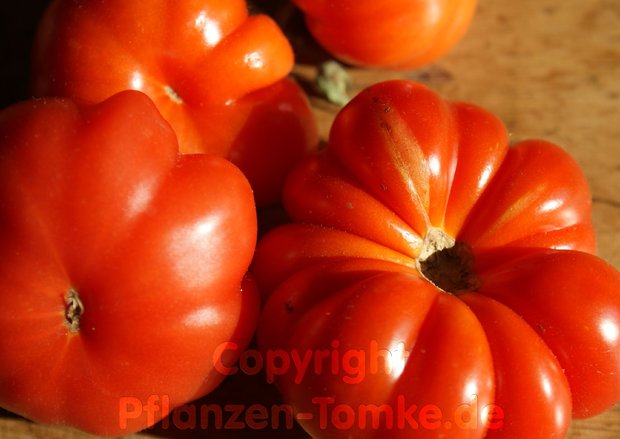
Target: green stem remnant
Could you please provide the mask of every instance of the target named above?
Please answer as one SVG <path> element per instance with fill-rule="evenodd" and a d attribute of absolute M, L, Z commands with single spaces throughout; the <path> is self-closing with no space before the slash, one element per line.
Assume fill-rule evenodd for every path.
<path fill-rule="evenodd" d="M 351 85 L 351 80 L 345 68 L 336 61 L 326 61 L 325 63 L 321 64 L 316 81 L 319 89 L 325 96 L 328 101 L 342 107 L 348 103 L 350 99 L 348 92 Z"/>
<path fill-rule="evenodd" d="M 68 292 L 66 298 L 65 320 L 65 324 L 69 329 L 70 332 L 75 333 L 79 332 L 80 326 L 80 320 L 82 315 L 84 311 L 84 307 L 79 297 L 78 293 L 75 289 L 71 288 Z"/>
<path fill-rule="evenodd" d="M 425 236 L 421 252 L 416 261 L 416 267 L 423 277 L 441 290 L 457 295 L 465 292 L 478 290 L 479 280 L 473 269 L 473 253 L 469 245 L 456 241 L 442 230 L 435 228 L 430 228 Z"/>

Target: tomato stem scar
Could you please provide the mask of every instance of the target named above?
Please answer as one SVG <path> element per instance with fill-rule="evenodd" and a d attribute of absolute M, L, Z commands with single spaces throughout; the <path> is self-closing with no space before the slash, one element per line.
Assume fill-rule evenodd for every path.
<path fill-rule="evenodd" d="M 470 246 L 465 243 L 459 242 L 440 229 L 431 227 L 426 233 L 420 254 L 416 261 L 416 266 L 421 275 L 434 285 L 443 291 L 457 295 L 465 292 L 478 290 L 479 280 L 472 268 L 474 256 Z"/>
<path fill-rule="evenodd" d="M 183 104 L 183 100 L 178 94 L 171 86 L 167 85 L 163 87 L 166 94 L 174 103 L 179 104 Z"/>
<path fill-rule="evenodd" d="M 79 332 L 80 326 L 80 319 L 83 314 L 84 310 L 84 306 L 79 297 L 78 293 L 74 288 L 70 288 L 67 294 L 66 299 L 65 320 L 65 324 L 69 329 L 70 332 L 75 333 Z"/>

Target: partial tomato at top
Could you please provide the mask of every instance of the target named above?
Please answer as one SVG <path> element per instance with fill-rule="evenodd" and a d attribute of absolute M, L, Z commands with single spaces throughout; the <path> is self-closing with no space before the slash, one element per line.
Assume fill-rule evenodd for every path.
<path fill-rule="evenodd" d="M 301 424 L 316 438 L 544 438 L 565 436 L 572 417 L 587 417 L 602 412 L 620 400 L 620 272 L 593 254 L 595 247 L 589 186 L 576 161 L 557 145 L 541 140 L 528 140 L 509 146 L 506 128 L 498 118 L 474 104 L 446 101 L 428 88 L 410 81 L 387 81 L 365 89 L 340 111 L 333 124 L 326 149 L 301 163 L 287 178 L 282 203 L 293 222 L 271 230 L 259 242 L 252 268 L 265 302 L 258 329 L 258 343 L 268 356 L 290 357 L 290 367 L 275 379 L 284 396 L 301 415 Z"/>
<path fill-rule="evenodd" d="M 154 0 L 147 4 L 138 0 L 54 0 L 44 15 L 34 44 L 32 90 L 35 96 L 62 95 L 96 103 L 123 89 L 141 90 L 152 98 L 163 115 L 176 130 L 182 153 L 205 152 L 228 158 L 236 164 L 250 180 L 258 206 L 278 203 L 283 181 L 291 166 L 318 144 L 317 127 L 306 96 L 300 87 L 287 76 L 293 66 L 293 52 L 287 40 L 275 23 L 265 15 L 249 15 L 244 0 Z"/>
<path fill-rule="evenodd" d="M 0 406 L 37 422 L 69 425 L 95 434 L 121 436 L 146 428 L 167 415 L 170 410 L 213 390 L 225 377 L 214 368 L 213 356 L 219 344 L 231 341 L 245 347 L 254 333 L 258 311 L 258 293 L 250 277 L 245 277 L 256 242 L 256 212 L 250 186 L 241 172 L 226 159 L 204 154 L 180 155 L 174 132 L 145 94 L 126 90 L 96 105 L 79 105 L 66 98 L 45 98 L 17 104 L 0 112 L 0 375 Z"/>
<path fill-rule="evenodd" d="M 308 29 L 321 46 L 337 58 L 345 62 L 359 66 L 401 69 L 414 68 L 431 62 L 442 56 L 460 40 L 468 28 L 475 12 L 476 0 L 315 0 L 292 0 L 304 13 Z"/>

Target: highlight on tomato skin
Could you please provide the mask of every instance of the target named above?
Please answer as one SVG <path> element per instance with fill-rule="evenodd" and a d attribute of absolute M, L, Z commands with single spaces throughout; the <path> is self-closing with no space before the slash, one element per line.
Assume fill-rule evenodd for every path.
<path fill-rule="evenodd" d="M 97 104 L 78 103 L 68 98 L 40 98 L 19 103 L 0 111 L 0 333 L 0 407 L 39 423 L 67 425 L 96 435 L 123 436 L 145 429 L 166 416 L 170 410 L 212 391 L 225 377 L 214 368 L 213 355 L 219 345 L 228 341 L 246 347 L 256 328 L 260 299 L 253 279 L 247 272 L 255 248 L 257 228 L 256 210 L 250 185 L 239 169 L 224 158 L 202 154 L 179 154 L 176 135 L 149 98 L 139 91 L 125 90 Z"/>
<path fill-rule="evenodd" d="M 403 79 L 374 84 L 361 92 L 338 113 L 331 128 L 327 147 L 297 165 L 284 184 L 283 205 L 290 221 L 271 230 L 260 239 L 251 268 L 264 302 L 257 338 L 262 351 L 309 357 L 320 367 L 292 368 L 272 377 L 288 403 L 308 416 L 299 423 L 314 437 L 402 438 L 447 436 L 461 438 L 532 438 L 565 437 L 572 418 L 592 417 L 620 402 L 620 272 L 596 255 L 591 196 L 586 177 L 573 157 L 552 142 L 534 139 L 510 145 L 505 125 L 494 115 L 472 103 L 448 101 L 421 84 Z M 414 405 L 418 408 L 411 423 L 397 417 Z M 473 423 L 458 428 L 464 409 Z M 420 411 L 434 415 L 423 425 Z"/>
<path fill-rule="evenodd" d="M 206 153 L 226 157 L 243 170 L 255 191 L 257 205 L 266 206 L 278 203 L 283 180 L 293 164 L 318 147 L 318 128 L 307 97 L 301 86 L 288 77 L 294 62 L 293 51 L 287 39 L 274 21 L 265 14 L 249 14 L 245 0 L 153 0 L 147 8 L 141 0 L 53 0 L 43 16 L 33 44 L 31 90 L 33 96 L 65 96 L 91 102 L 99 102 L 115 93 L 128 89 L 142 91 L 152 99 L 161 113 L 176 131 L 182 153 Z"/>
<path fill-rule="evenodd" d="M 459 42 L 467 30 L 475 14 L 477 0 L 385 0 L 381 1 L 369 0 L 291 0 L 304 12 L 307 28 L 320 45 L 336 58 L 352 65 L 363 67 L 378 67 L 392 69 L 412 69 L 432 62 L 443 56 Z"/>

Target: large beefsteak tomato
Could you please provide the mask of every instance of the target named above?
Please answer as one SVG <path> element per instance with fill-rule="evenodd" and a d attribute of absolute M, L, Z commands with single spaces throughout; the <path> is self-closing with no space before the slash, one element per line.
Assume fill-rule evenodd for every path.
<path fill-rule="evenodd" d="M 202 154 L 179 155 L 176 135 L 147 96 L 138 91 L 124 91 L 96 105 L 83 106 L 66 99 L 40 99 L 18 104 L 0 112 L 0 380 L 0 406 L 35 421 L 70 425 L 98 435 L 125 435 L 153 424 L 175 407 L 211 391 L 224 377 L 214 369 L 213 353 L 219 344 L 233 340 L 244 347 L 252 336 L 258 315 L 258 291 L 246 274 L 256 242 L 256 213 L 250 186 L 241 172 L 226 159 Z"/>
<path fill-rule="evenodd" d="M 157 0 L 146 3 L 139 0 L 54 0 L 46 12 L 39 27 L 34 46 L 32 90 L 35 96 L 60 95 L 96 102 L 124 89 L 141 90 L 152 98 L 160 111 L 176 130 L 182 153 L 205 152 L 228 158 L 242 170 L 254 188 L 257 205 L 263 206 L 279 202 L 282 184 L 291 166 L 318 145 L 318 133 L 315 120 L 304 92 L 293 80 L 286 78 L 293 65 L 293 52 L 286 38 L 274 22 L 266 15 L 249 15 L 245 0 Z"/>
<path fill-rule="evenodd" d="M 443 55 L 461 39 L 473 18 L 477 1 L 473 0 L 325 0 L 292 0 L 304 13 L 307 26 L 310 32 L 320 45 L 340 60 L 359 66 L 403 69 L 417 67 L 432 62 Z"/>
<path fill-rule="evenodd" d="M 267 358 L 279 359 L 270 372 L 286 399 L 294 405 L 301 423 L 314 437 L 399 438 L 423 437 L 490 438 L 544 438 L 564 436 L 572 417 L 588 417 L 606 410 L 620 399 L 620 272 L 593 254 L 595 242 L 591 218 L 591 198 L 587 182 L 577 163 L 563 150 L 547 141 L 531 140 L 509 146 L 505 127 L 497 117 L 472 104 L 446 101 L 422 85 L 403 80 L 380 83 L 361 92 L 335 118 L 326 150 L 303 162 L 291 174 L 284 188 L 284 206 L 294 222 L 274 229 L 260 240 L 252 267 L 266 300 L 258 331 L 258 341 Z"/>

